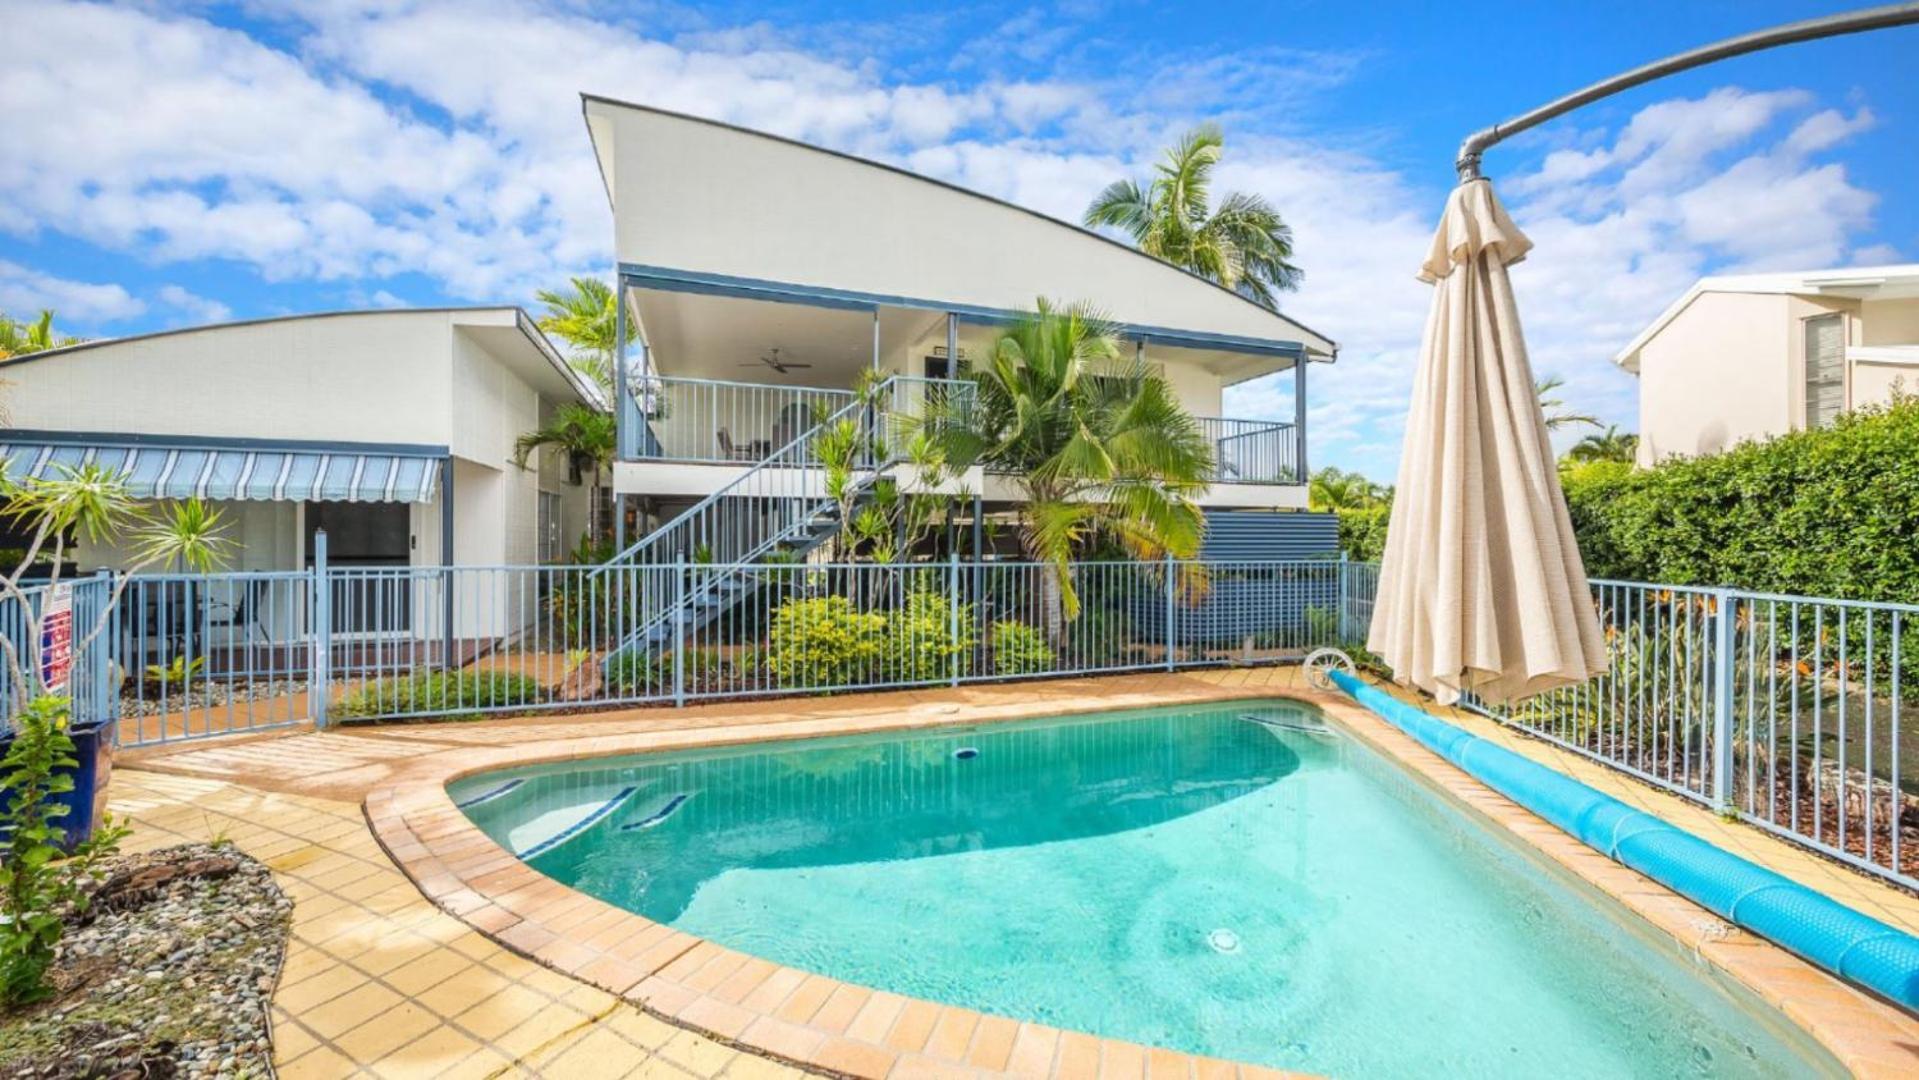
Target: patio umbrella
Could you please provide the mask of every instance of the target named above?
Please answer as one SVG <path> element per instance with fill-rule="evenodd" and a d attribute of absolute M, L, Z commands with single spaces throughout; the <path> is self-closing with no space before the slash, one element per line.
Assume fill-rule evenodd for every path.
<path fill-rule="evenodd" d="M 1606 670 L 1604 642 L 1563 498 L 1543 416 L 1539 407 L 1507 269 L 1532 247 L 1505 212 L 1486 179 L 1471 179 L 1454 189 L 1419 277 L 1435 285 L 1409 416 L 1368 647 L 1389 665 L 1397 681 L 1424 689 L 1449 705 L 1467 690 L 1498 704 L 1585 680 Z"/>

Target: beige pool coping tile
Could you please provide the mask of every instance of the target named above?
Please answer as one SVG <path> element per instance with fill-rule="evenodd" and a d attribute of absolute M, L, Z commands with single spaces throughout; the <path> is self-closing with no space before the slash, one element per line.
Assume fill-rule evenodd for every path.
<path fill-rule="evenodd" d="M 507 765 L 840 733 L 899 730 L 1145 706 L 1290 695 L 1317 702 L 1356 734 L 1493 824 L 1532 844 L 1568 873 L 1613 893 L 1656 926 L 1782 1006 L 1863 1076 L 1919 1071 L 1919 1024 L 1761 941 L 1701 931 L 1706 912 L 1581 846 L 1344 699 L 1307 689 L 1297 667 L 1112 677 L 481 722 L 312 733 L 148 754 L 115 776 L 115 803 L 163 841 L 205 833 L 213 806 L 231 839 L 271 862 L 296 902 L 294 956 L 276 1002 L 284 1076 L 403 1071 L 409 1055 L 469 1075 L 542 1074 L 616 1054 L 619 1075 L 792 1075 L 792 1064 L 842 1076 L 986 1076 L 1269 1077 L 1283 1074 L 996 1018 L 839 983 L 704 942 L 576 893 L 529 870 L 473 827 L 444 794 L 447 780 Z M 1475 715 L 1437 709 L 1422 707 L 1908 929 L 1919 929 L 1919 900 Z M 365 1006 L 334 1001 L 363 992 L 433 1018 L 435 1024 L 370 1062 L 345 1050 L 380 1051 L 394 1037 L 354 1036 L 370 1019 L 327 1034 Z M 537 998 L 557 1022 L 498 1027 L 476 1004 L 496 996 L 524 1007 Z"/>

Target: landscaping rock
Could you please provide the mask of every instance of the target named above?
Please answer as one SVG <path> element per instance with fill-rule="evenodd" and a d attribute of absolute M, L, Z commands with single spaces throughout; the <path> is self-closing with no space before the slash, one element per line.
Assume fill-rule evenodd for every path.
<path fill-rule="evenodd" d="M 73 918 L 50 977 L 56 990 L 51 1000 L 0 1015 L 0 1076 L 37 1078 L 271 1076 L 269 1005 L 284 957 L 293 906 L 264 866 L 229 846 L 197 844 L 126 857 L 111 866 L 85 915 Z"/>

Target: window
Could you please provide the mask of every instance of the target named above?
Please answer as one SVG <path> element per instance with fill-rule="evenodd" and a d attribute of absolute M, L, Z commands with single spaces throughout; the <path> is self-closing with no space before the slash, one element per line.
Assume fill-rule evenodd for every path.
<path fill-rule="evenodd" d="M 1845 329 L 1843 315 L 1833 314 L 1807 319 L 1804 323 L 1804 344 L 1806 427 L 1819 428 L 1831 425 L 1845 406 Z"/>
<path fill-rule="evenodd" d="M 538 495 L 537 519 L 538 539 L 537 557 L 540 562 L 549 564 L 560 562 L 565 555 L 561 496 L 556 493 L 541 491 Z"/>

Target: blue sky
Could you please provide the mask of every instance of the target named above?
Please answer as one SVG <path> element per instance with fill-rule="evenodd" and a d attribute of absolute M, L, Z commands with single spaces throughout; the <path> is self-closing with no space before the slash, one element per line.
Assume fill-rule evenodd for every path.
<path fill-rule="evenodd" d="M 1308 282 L 1284 307 L 1344 346 L 1339 365 L 1318 373 L 1311 399 L 1316 459 L 1391 479 L 1429 291 L 1412 277 L 1451 180 L 1450 159 L 1463 134 L 1606 74 L 1717 37 L 1851 5 L 1759 2 L 1197 5 L 1088 2 L 1037 8 L 1016 4 L 724 3 L 703 5 L 311 0 L 272 3 L 96 5 L 0 0 L 12 42 L 0 88 L 0 311 L 57 308 L 67 331 L 101 337 L 228 318 L 375 305 L 530 301 L 534 288 L 611 265 L 611 225 L 580 119 L 577 93 L 591 91 L 714 116 L 890 161 L 1071 218 L 1108 179 L 1142 172 L 1164 143 L 1196 120 L 1219 120 L 1229 135 L 1222 184 L 1266 194 L 1295 227 Z M 1919 260 L 1919 206 L 1909 182 L 1919 158 L 1919 86 L 1909 76 L 1919 31 L 1907 29 L 1796 47 L 1713 66 L 1619 96 L 1494 150 L 1487 169 L 1539 247 L 1515 273 L 1537 371 L 1564 376 L 1577 405 L 1631 428 L 1634 387 L 1608 357 L 1701 273 Z M 1262 382 L 1229 391 L 1229 414 L 1290 417 L 1285 385 Z"/>

